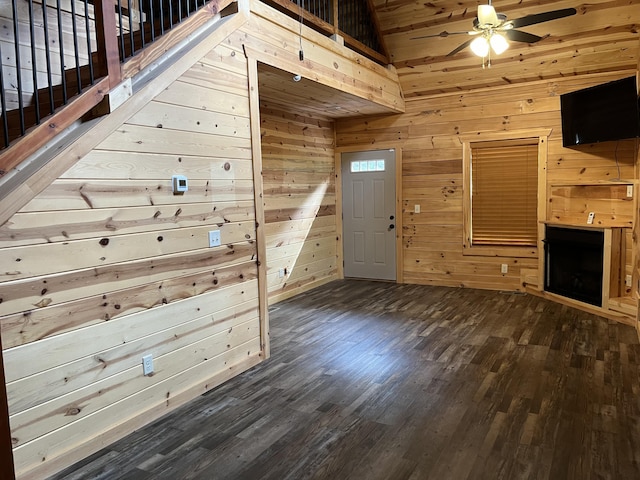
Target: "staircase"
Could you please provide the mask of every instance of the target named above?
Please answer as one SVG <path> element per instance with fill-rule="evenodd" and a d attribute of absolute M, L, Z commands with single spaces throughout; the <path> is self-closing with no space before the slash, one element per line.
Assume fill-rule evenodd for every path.
<path fill-rule="evenodd" d="M 79 41 L 78 33 L 86 32 L 82 40 L 86 49 L 86 34 L 96 39 L 91 42 L 91 62 L 79 59 L 77 48 L 65 47 L 66 51 L 75 50 L 75 63 L 83 66 L 64 70 L 64 81 L 38 88 L 36 92 L 20 91 L 20 81 L 12 92 L 23 98 L 30 98 L 31 103 L 20 108 L 0 111 L 0 178 L 54 138 L 57 134 L 88 114 L 115 87 L 161 57 L 171 44 L 176 44 L 187 36 L 189 31 L 226 9 L 237 11 L 237 4 L 231 0 L 121 0 L 29 0 L 30 7 L 37 1 L 47 2 L 41 9 L 49 12 L 48 18 L 58 17 L 58 24 L 66 28 L 65 32 L 51 31 L 47 42 L 47 22 L 34 22 L 34 12 L 19 11 L 16 3 L 25 0 L 11 0 L 14 12 L 14 30 L 16 39 L 20 29 L 30 28 L 31 46 L 24 47 L 23 53 L 14 53 L 14 59 L 31 55 L 33 65 L 36 57 L 33 46 L 43 34 L 45 41 L 37 47 L 49 57 L 49 45 L 52 39 L 62 39 L 73 26 L 74 47 Z M 356 51 L 386 65 L 389 59 L 367 0 L 310 0 L 301 4 L 288 0 L 264 0 L 269 4 L 323 33 L 334 36 Z M 6 99 L 4 88 L 11 82 L 3 81 L 4 67 L 0 75 L 1 98 Z M 60 5 L 64 2 L 67 19 L 64 25 Z M 31 63 L 26 66 L 17 65 L 17 72 L 31 67 Z M 21 33 L 20 42 L 22 48 L 25 38 Z M 79 24 L 74 24 L 76 16 L 81 19 Z M 174 28 L 185 24 L 185 28 Z"/>
<path fill-rule="evenodd" d="M 77 120 L 84 117 L 115 87 L 128 77 L 132 76 L 163 55 L 166 50 L 183 39 L 194 29 L 225 9 L 224 14 L 238 11 L 234 0 L 153 0 L 144 2 L 145 9 L 142 13 L 134 7 L 141 0 L 75 0 L 75 9 L 68 6 L 70 0 L 46 0 L 46 6 L 38 7 L 47 12 L 48 22 L 57 17 L 57 25 L 44 21 L 45 14 L 38 18 L 33 10 L 26 14 L 24 5 L 18 9 L 18 0 L 11 0 L 13 7 L 13 18 L 0 15 L 3 23 L 13 22 L 13 36 L 21 41 L 8 54 L 12 64 L 6 64 L 0 73 L 1 98 L 6 102 L 7 95 L 28 100 L 29 104 L 19 104 L 18 108 L 4 108 L 0 112 L 0 178 Z M 65 52 L 59 55 L 67 61 L 75 53 L 74 67 L 65 70 L 63 76 L 52 82 L 48 59 L 57 60 L 61 49 Z M 42 87 L 42 78 L 37 79 L 39 87 L 36 92 L 23 88 L 22 84 L 37 83 L 31 70 L 38 60 L 40 78 L 45 74 L 43 56 L 47 59 L 48 84 Z M 87 31 L 91 39 L 91 63 L 87 57 L 81 58 L 76 47 L 79 43 L 87 50 Z M 61 42 L 63 38 L 69 41 L 69 30 L 73 31 L 73 44 Z M 21 72 L 22 81 L 16 81 L 17 72 Z M 52 30 L 62 25 L 65 31 Z M 24 29 L 30 29 L 30 35 L 25 36 Z M 61 44 L 53 51 L 48 47 Z M 161 37 L 161 47 L 155 47 Z M 66 2 L 63 10 L 60 6 L 62 2 Z M 144 56 L 137 55 L 144 51 Z"/>
<path fill-rule="evenodd" d="M 39 88 L 32 98 L 32 103 L 23 107 L 22 111 L 18 109 L 8 110 L 6 116 L 6 122 L 0 115 L 0 138 L 4 138 L 6 142 L 10 145 L 23 136 L 21 121 L 24 122 L 25 134 L 28 134 L 30 128 L 47 121 L 47 119 L 62 107 L 68 103 L 71 98 L 81 94 L 83 90 L 94 83 L 93 73 L 91 65 L 83 65 L 78 70 L 74 68 L 65 70 L 65 81 L 50 87 Z M 93 54 L 93 62 L 98 62 L 97 54 Z M 5 125 L 9 126 L 5 137 Z M 80 79 L 80 86 L 78 82 L 78 75 Z M 37 98 L 37 105 L 33 102 Z"/>

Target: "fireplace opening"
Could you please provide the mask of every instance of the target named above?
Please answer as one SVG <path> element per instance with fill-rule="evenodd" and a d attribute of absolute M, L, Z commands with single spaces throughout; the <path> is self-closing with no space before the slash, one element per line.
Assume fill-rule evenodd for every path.
<path fill-rule="evenodd" d="M 601 307 L 602 305 L 604 232 L 596 230 L 589 230 L 551 226 L 546 226 L 545 249 L 545 291 L 558 294 L 563 296 Z"/>

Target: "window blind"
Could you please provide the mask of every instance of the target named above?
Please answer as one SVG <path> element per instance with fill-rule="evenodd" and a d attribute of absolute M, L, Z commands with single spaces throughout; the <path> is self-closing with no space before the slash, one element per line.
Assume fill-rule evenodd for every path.
<path fill-rule="evenodd" d="M 510 140 L 497 142 L 484 142 L 471 145 L 471 215 L 472 245 L 482 245 L 535 246 L 537 242 L 537 199 L 538 143 L 528 140 Z"/>

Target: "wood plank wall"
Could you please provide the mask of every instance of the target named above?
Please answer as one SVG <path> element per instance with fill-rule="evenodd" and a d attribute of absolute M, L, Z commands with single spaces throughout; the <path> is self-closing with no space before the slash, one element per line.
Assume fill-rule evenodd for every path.
<path fill-rule="evenodd" d="M 0 253 L 2 260 L 0 317 L 17 475 L 41 477 L 78 460 L 145 423 L 261 361 L 252 160 L 246 59 L 240 49 L 222 43 L 198 62 L 183 75 L 0 227 Z M 187 175 L 190 189 L 183 195 L 171 194 L 171 174 Z M 155 374 L 143 377 L 141 361 L 144 354 L 153 354 Z M 221 230 L 222 247 L 208 248 L 209 230 Z"/>
<path fill-rule="evenodd" d="M 354 119 L 339 119 L 336 124 L 337 148 L 372 147 L 401 148 L 403 157 L 403 222 L 404 280 L 409 283 L 416 283 L 493 289 L 523 290 L 522 278 L 537 271 L 537 258 L 471 257 L 462 255 L 462 145 L 458 137 L 462 135 L 542 128 L 553 129 L 548 143 L 547 200 L 549 204 L 547 219 L 585 223 L 588 212 L 595 211 L 596 223 L 611 226 L 633 227 L 635 215 L 632 199 L 626 198 L 626 186 L 604 185 L 588 185 L 620 177 L 635 182 L 635 141 L 611 142 L 594 146 L 571 149 L 562 147 L 559 94 L 635 74 L 631 71 L 577 77 L 468 92 L 413 98 L 407 101 L 405 114 Z M 630 249 L 625 272 L 632 273 Z M 501 263 L 508 263 L 509 273 L 501 274 Z M 421 214 L 413 213 L 415 204 L 421 205 Z M 629 249 L 631 242 L 630 227 L 626 236 Z M 619 175 L 616 166 L 616 156 L 620 170 Z"/>
<path fill-rule="evenodd" d="M 336 222 L 334 126 L 333 121 L 304 115 L 278 107 L 274 107 L 264 100 L 261 104 L 261 125 L 267 256 L 269 300 L 273 303 L 303 292 L 337 278 L 337 241 Z"/>
<path fill-rule="evenodd" d="M 147 86 L 131 99 L 136 108 L 125 105 L 103 119 L 90 131 L 111 132 L 101 143 L 81 139 L 73 145 L 89 143 L 96 148 L 68 148 L 78 156 L 59 158 L 47 165 L 47 180 L 5 197 L 4 225 L 0 228 L 0 256 L 3 266 L 0 278 L 0 319 L 17 475 L 40 478 L 55 472 L 259 362 L 262 358 L 259 313 L 261 302 L 256 258 L 256 223 L 251 126 L 256 111 L 250 113 L 246 55 L 279 68 L 298 64 L 299 24 L 256 2 L 251 2 L 252 28 L 239 29 L 193 66 L 143 107 L 138 95 L 148 96 Z M 273 299 L 281 299 L 335 277 L 335 201 L 332 175 L 334 160 L 332 124 L 305 116 L 287 136 L 287 145 L 267 149 L 266 202 L 271 240 L 294 228 L 300 245 L 274 247 L 270 259 L 288 269 L 287 285 L 272 284 Z M 395 71 L 384 69 L 304 27 L 305 67 L 309 78 L 337 88 L 387 112 L 405 108 Z M 186 174 L 190 190 L 183 196 L 171 195 L 171 174 Z M 141 358 L 150 352 L 154 357 L 155 375 L 142 376 Z M 223 247 L 208 249 L 208 231 L 221 230 Z M 292 211 L 301 199 L 310 200 L 306 212 Z M 306 142 L 315 153 L 300 155 L 300 141 Z M 288 184 L 288 172 L 292 172 L 298 185 Z M 182 56 L 176 63 L 189 65 Z"/>

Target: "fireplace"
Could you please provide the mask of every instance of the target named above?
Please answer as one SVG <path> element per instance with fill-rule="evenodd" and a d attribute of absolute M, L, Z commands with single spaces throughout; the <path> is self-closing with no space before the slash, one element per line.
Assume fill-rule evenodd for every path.
<path fill-rule="evenodd" d="M 571 228 L 547 225 L 545 240 L 545 270 L 544 289 L 549 292 L 601 307 L 603 294 L 603 266 L 604 232 L 600 230 Z"/>

